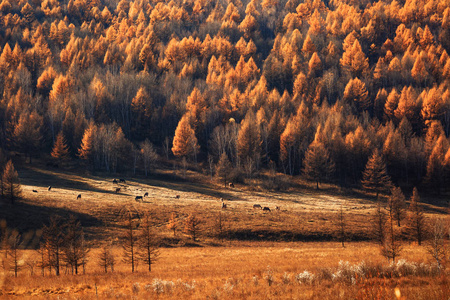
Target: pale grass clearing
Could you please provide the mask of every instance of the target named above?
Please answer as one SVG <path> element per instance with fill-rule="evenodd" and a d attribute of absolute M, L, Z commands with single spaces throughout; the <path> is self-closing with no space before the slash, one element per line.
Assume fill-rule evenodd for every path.
<path fill-rule="evenodd" d="M 338 195 L 334 196 L 313 192 L 291 190 L 285 193 L 266 191 L 253 191 L 244 186 L 236 184 L 236 188 L 225 188 L 221 185 L 205 180 L 208 184 L 178 181 L 167 181 L 155 179 L 143 179 L 135 180 L 125 177 L 126 183 L 113 184 L 112 180 L 117 177 L 112 176 L 104 177 L 90 175 L 82 176 L 76 174 L 60 171 L 42 169 L 30 166 L 20 172 L 23 187 L 24 197 L 33 201 L 40 202 L 50 201 L 57 206 L 75 208 L 82 210 L 99 204 L 104 205 L 117 205 L 130 204 L 135 205 L 135 196 L 142 196 L 146 191 L 149 197 L 145 197 L 143 205 L 156 204 L 187 206 L 193 203 L 210 207 L 219 206 L 221 197 L 228 203 L 230 208 L 242 210 L 252 208 L 253 204 L 271 207 L 280 206 L 282 210 L 291 211 L 305 211 L 316 210 L 337 212 L 342 204 L 349 209 L 354 209 L 363 213 L 375 207 L 373 202 L 355 198 L 350 198 Z M 117 187 L 121 188 L 120 193 L 114 193 Z M 52 186 L 52 191 L 47 191 L 47 186 Z M 78 193 L 82 195 L 81 199 L 76 199 Z M 37 194 L 31 191 L 38 190 Z"/>

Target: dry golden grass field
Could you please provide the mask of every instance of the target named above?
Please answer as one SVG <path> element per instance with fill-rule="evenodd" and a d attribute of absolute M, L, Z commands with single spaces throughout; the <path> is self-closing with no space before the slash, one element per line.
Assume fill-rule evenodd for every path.
<path fill-rule="evenodd" d="M 1 204 L 0 219 L 5 219 L 9 227 L 29 232 L 25 249 L 20 251 L 22 266 L 17 277 L 6 267 L 0 268 L 0 298 L 59 299 L 397 299 L 450 299 L 447 271 L 438 271 L 425 245 L 420 247 L 410 239 L 405 230 L 402 253 L 396 263 L 390 265 L 380 252 L 380 248 L 372 239 L 371 219 L 376 206 L 374 197 L 355 192 L 341 191 L 334 186 L 323 185 L 320 191 L 313 190 L 314 183 L 292 181 L 289 188 L 282 191 L 270 191 L 260 186 L 257 180 L 227 188 L 201 174 L 189 172 L 184 180 L 178 171 L 161 171 L 148 178 L 124 176 L 125 182 L 113 185 L 114 176 L 82 174 L 26 165 L 18 168 L 22 186 L 22 199 L 13 205 Z M 63 269 L 60 277 L 46 271 L 44 277 L 36 265 L 39 230 L 55 213 L 64 217 L 73 214 L 81 220 L 90 248 L 85 274 L 71 275 Z M 124 211 L 136 213 L 149 212 L 155 221 L 158 234 L 162 241 L 159 258 L 149 273 L 141 261 L 136 272 L 132 273 L 130 266 L 122 261 L 121 235 L 124 230 L 120 217 Z M 116 264 L 113 272 L 104 273 L 98 263 L 99 249 L 105 241 L 112 241 Z M 430 200 L 422 196 L 428 220 L 447 218 L 445 199 Z M 182 224 L 189 214 L 196 214 L 202 221 L 200 234 L 196 242 L 182 231 Z M 342 206 L 344 212 L 347 237 L 344 248 L 339 241 L 338 214 Z M 218 239 L 215 226 L 220 215 L 227 233 L 225 239 Z M 174 212 L 180 226 L 175 236 L 166 226 Z M 270 212 L 252 208 L 254 204 L 270 207 Z M 137 203 L 134 197 L 149 194 Z M 222 209 L 221 197 L 227 205 L 227 209 Z"/>

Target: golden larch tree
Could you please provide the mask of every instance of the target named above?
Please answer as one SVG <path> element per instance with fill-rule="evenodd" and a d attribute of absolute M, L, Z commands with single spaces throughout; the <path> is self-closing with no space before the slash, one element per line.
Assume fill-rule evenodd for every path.
<path fill-rule="evenodd" d="M 10 160 L 6 163 L 2 176 L 3 190 L 3 196 L 7 199 L 9 199 L 11 204 L 14 204 L 15 200 L 21 195 L 22 191 L 18 174 L 14 167 L 14 166 L 11 160 Z"/>
<path fill-rule="evenodd" d="M 419 193 L 416 187 L 414 187 L 413 192 L 410 199 L 409 213 L 408 224 L 412 234 L 417 241 L 420 246 L 425 237 L 426 233 L 426 218 L 424 214 L 423 209 L 421 206 Z"/>
<path fill-rule="evenodd" d="M 199 149 L 199 147 L 195 133 L 189 121 L 189 115 L 185 114 L 178 123 L 173 140 L 173 146 L 171 150 L 175 156 L 180 157 L 186 157 L 193 154 L 195 155 Z"/>
<path fill-rule="evenodd" d="M 67 142 L 62 131 L 62 129 L 58 134 L 52 150 L 51 155 L 52 157 L 61 162 L 62 162 L 70 158 L 69 147 L 67 146 Z"/>
<path fill-rule="evenodd" d="M 80 158 L 85 160 L 92 161 L 94 153 L 94 143 L 96 136 L 97 126 L 92 122 L 91 122 L 84 132 L 80 147 L 78 151 L 78 154 Z"/>
<path fill-rule="evenodd" d="M 306 152 L 303 164 L 304 166 L 304 173 L 307 177 L 316 182 L 316 189 L 319 189 L 319 183 L 329 178 L 335 170 L 335 165 L 323 143 L 318 141 L 313 141 L 315 142 L 311 143 Z"/>
<path fill-rule="evenodd" d="M 377 148 L 367 162 L 366 167 L 363 173 L 362 186 L 367 190 L 375 192 L 377 199 L 380 192 L 389 190 L 391 186 L 391 180 L 387 172 L 386 165 L 382 157 Z"/>
<path fill-rule="evenodd" d="M 364 110 L 368 110 L 372 106 L 370 100 L 368 96 L 368 92 L 366 88 L 365 83 L 356 77 L 356 78 L 350 80 L 346 86 L 344 92 L 343 99 L 348 103 L 355 106 L 358 111 Z"/>

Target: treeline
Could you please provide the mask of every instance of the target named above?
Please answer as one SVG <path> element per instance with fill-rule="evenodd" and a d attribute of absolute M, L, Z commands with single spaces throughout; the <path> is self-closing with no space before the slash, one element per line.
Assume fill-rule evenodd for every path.
<path fill-rule="evenodd" d="M 450 8 L 446 1 L 329 1 L 271 0 L 159 1 L 143 0 L 99 1 L 71 0 L 67 3 L 50 0 L 42 2 L 2 0 L 0 4 L 0 118 L 0 143 L 3 149 L 30 157 L 52 152 L 55 159 L 84 159 L 95 169 L 111 171 L 150 170 L 153 163 L 161 158 L 179 157 L 214 167 L 224 153 L 234 167 L 250 178 L 263 168 L 277 169 L 291 175 L 306 173 L 315 179 L 313 161 L 325 163 L 319 177 L 344 185 L 359 184 L 368 159 L 378 149 L 395 184 L 408 186 L 428 184 L 438 192 L 449 186 L 450 80 Z"/>
<path fill-rule="evenodd" d="M 37 271 L 43 276 L 54 274 L 58 276 L 63 272 L 67 274 L 85 274 L 87 269 L 88 261 L 91 266 L 93 261 L 103 272 L 114 271 L 114 267 L 119 260 L 129 265 L 133 273 L 141 261 L 151 272 L 151 266 L 157 261 L 159 254 L 160 238 L 155 229 L 155 221 L 146 213 L 137 214 L 129 213 L 122 215 L 117 224 L 124 228 L 123 232 L 119 237 L 118 245 L 113 245 L 112 239 L 100 241 L 100 246 L 96 247 L 99 251 L 94 255 L 90 254 L 93 244 L 86 239 L 83 227 L 78 219 L 72 215 L 67 218 L 56 215 L 52 216 L 43 228 L 33 233 L 22 233 L 8 228 L 5 220 L 0 220 L 0 253 L 3 252 L 0 258 L 0 266 L 6 273 L 13 272 L 16 278 L 22 269 L 28 268 L 32 276 Z M 32 255 L 25 255 L 22 250 L 31 247 L 37 252 Z M 121 246 L 122 251 L 118 253 L 113 251 L 113 246 Z"/>

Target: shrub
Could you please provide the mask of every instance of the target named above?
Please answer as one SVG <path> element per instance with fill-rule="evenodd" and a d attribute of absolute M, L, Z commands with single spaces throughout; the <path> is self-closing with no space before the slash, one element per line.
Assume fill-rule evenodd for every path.
<path fill-rule="evenodd" d="M 298 282 L 301 284 L 312 284 L 315 278 L 315 275 L 310 272 L 306 270 L 303 272 L 298 274 L 296 277 L 297 282 Z"/>

